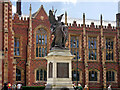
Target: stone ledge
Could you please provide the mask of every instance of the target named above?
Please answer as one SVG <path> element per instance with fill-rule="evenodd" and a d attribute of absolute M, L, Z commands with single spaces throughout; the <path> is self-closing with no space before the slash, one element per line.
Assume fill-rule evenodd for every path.
<path fill-rule="evenodd" d="M 48 56 L 73 56 L 73 57 L 75 56 L 70 53 L 70 50 L 62 49 L 53 49 L 55 50 L 50 50 L 50 53 L 48 53 Z"/>

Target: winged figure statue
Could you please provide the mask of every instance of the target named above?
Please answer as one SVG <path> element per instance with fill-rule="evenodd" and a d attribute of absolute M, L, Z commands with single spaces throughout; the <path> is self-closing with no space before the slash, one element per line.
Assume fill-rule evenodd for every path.
<path fill-rule="evenodd" d="M 53 15 L 53 11 L 51 10 L 49 10 L 49 20 L 51 25 L 50 30 L 51 28 L 51 34 L 54 35 L 54 38 L 51 44 L 51 49 L 54 47 L 59 47 L 57 48 L 65 49 L 65 44 L 68 38 L 68 28 L 69 27 L 65 26 L 64 22 L 61 22 L 62 18 L 64 14 L 62 14 L 59 16 L 57 16 L 57 20 L 56 21 L 55 14 L 57 10 L 56 10 L 54 14 Z"/>

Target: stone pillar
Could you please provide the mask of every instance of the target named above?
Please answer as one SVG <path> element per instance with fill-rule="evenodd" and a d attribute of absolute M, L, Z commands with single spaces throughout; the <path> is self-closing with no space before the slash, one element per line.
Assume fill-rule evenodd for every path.
<path fill-rule="evenodd" d="M 117 21 L 117 34 L 118 42 L 117 40 L 118 44 L 118 59 L 120 62 L 120 50 L 119 52 L 120 46 L 120 31 L 118 30 L 120 29 L 119 26 L 120 23 L 118 18 Z"/>
<path fill-rule="evenodd" d="M 101 54 L 102 58 L 102 62 L 103 72 L 103 86 L 105 90 L 106 88 L 106 71 L 105 58 L 105 49 L 104 51 L 105 47 L 105 43 L 103 30 L 102 21 L 102 14 L 101 17 L 100 21 L 101 25 L 101 49 L 102 53 Z"/>
<path fill-rule="evenodd" d="M 8 2 L 4 2 L 4 83 L 8 82 Z"/>
<path fill-rule="evenodd" d="M 13 85 L 16 81 L 16 59 L 14 59 L 14 32 L 11 28 L 11 35 L 12 33 L 11 38 L 11 56 L 13 68 L 11 72 L 13 72 L 12 77 L 13 75 L 12 80 L 13 82 L 12 83 Z"/>
<path fill-rule="evenodd" d="M 117 25 L 116 23 L 117 29 L 117 33 L 118 43 L 118 47 L 117 51 L 118 59 L 119 66 L 118 67 L 118 75 L 117 73 L 118 77 L 119 80 L 118 81 L 118 86 L 120 86 L 120 13 L 117 14 L 116 15 L 116 19 Z M 119 6 L 120 7 L 120 0 L 119 3 L 118 8 Z M 119 12 L 120 12 L 120 8 L 119 8 Z"/>
<path fill-rule="evenodd" d="M 58 90 L 62 88 L 68 88 L 72 89 L 73 88 L 72 81 L 72 66 L 71 62 L 73 57 L 75 56 L 73 55 L 71 55 L 70 50 L 54 49 L 56 50 L 51 50 L 45 58 L 47 59 L 47 82 L 46 89 L 49 84 L 50 86 L 51 84 L 52 90 L 56 90 L 56 89 Z M 51 64 L 52 66 L 53 64 L 52 68 L 53 66 L 52 70 L 51 70 L 49 65 Z M 48 75 L 51 73 L 52 73 L 52 75 Z"/>
<path fill-rule="evenodd" d="M 118 42 L 117 40 L 118 44 L 118 48 L 117 46 L 118 50 L 117 49 L 118 53 L 117 51 L 118 55 L 118 59 L 120 60 L 119 58 L 120 56 L 119 50 L 120 48 L 120 42 L 119 44 L 120 40 L 119 42 L 120 38 L 119 40 L 120 36 L 119 25 L 119 19 L 117 19 L 117 36 Z"/>
<path fill-rule="evenodd" d="M 0 90 L 2 89 L 2 62 L 3 58 L 2 55 L 2 51 L 0 51 Z"/>
<path fill-rule="evenodd" d="M 17 83 L 16 82 L 16 63 L 17 65 L 16 60 L 15 58 L 13 61 L 13 84 Z"/>
<path fill-rule="evenodd" d="M 117 42 L 118 42 L 116 46 L 119 46 L 117 48 L 118 60 L 119 65 L 118 66 L 118 75 L 117 73 L 118 77 L 119 81 L 118 79 L 118 84 L 120 87 L 120 80 L 119 82 L 120 78 L 120 73 L 119 75 L 120 71 L 120 33 L 119 28 L 120 30 L 119 26 L 120 28 L 119 24 L 119 22 L 120 24 L 119 19 L 117 19 L 117 40 L 118 38 Z"/>
<path fill-rule="evenodd" d="M 89 74 L 88 69 L 87 56 L 88 52 L 87 51 L 87 39 L 85 27 L 85 14 L 83 14 L 83 32 L 84 44 L 84 56 L 85 68 L 85 84 L 88 85 L 88 72 Z"/>
<path fill-rule="evenodd" d="M 3 30 L 3 4 L 4 3 L 0 2 L 0 23 L 1 21 L 0 26 L 0 90 L 2 89 L 2 59 L 3 61 L 2 52 L 3 54 L 2 50 L 3 46 L 3 41 L 2 43 L 3 39 L 3 34 L 2 36 Z"/>
<path fill-rule="evenodd" d="M 26 66 L 26 86 L 29 86 L 30 84 L 30 61 L 27 61 Z"/>
<path fill-rule="evenodd" d="M 106 89 L 106 68 L 107 67 L 103 66 L 103 85 L 104 87 L 102 88 Z"/>
<path fill-rule="evenodd" d="M 12 4 L 13 3 L 9 2 L 9 8 L 8 6 L 9 12 L 9 25 L 8 23 L 9 27 L 8 25 L 9 31 L 10 35 L 11 34 L 9 38 L 10 38 L 10 42 L 8 41 L 10 44 L 9 49 L 10 47 L 9 52 L 10 52 L 9 57 L 10 55 L 8 62 L 9 63 L 8 67 L 8 69 L 10 65 L 11 66 L 13 67 L 8 71 L 8 75 L 9 75 L 12 77 L 7 79 L 13 84 L 14 82 L 15 84 L 16 78 L 16 68 L 13 68 L 17 65 L 15 64 L 14 66 L 14 33 L 12 25 Z M 12 73 L 11 74 L 11 72 L 12 72 Z M 12 79 L 11 80 L 11 78 L 12 78 Z"/>
<path fill-rule="evenodd" d="M 30 10 L 29 19 L 29 28 L 28 37 L 28 41 L 27 52 L 27 57 L 28 55 L 27 59 L 26 70 L 26 85 L 29 86 L 30 84 L 30 62 L 32 57 L 31 56 L 32 42 L 32 17 L 31 12 L 32 8 L 31 10 L 31 5 L 30 3 L 30 7 L 29 12 Z"/>

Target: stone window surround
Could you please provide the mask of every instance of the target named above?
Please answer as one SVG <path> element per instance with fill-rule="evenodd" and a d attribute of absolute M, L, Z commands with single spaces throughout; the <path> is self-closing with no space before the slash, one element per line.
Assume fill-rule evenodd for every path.
<path fill-rule="evenodd" d="M 105 58 L 103 58 L 107 61 L 105 62 L 116 62 L 116 37 L 114 36 L 106 36 L 104 37 L 105 43 L 104 41 L 105 51 L 104 49 L 105 57 L 104 55 Z M 114 44 L 113 45 L 113 58 L 115 59 L 111 60 L 106 60 L 106 37 L 107 38 L 113 39 Z"/>
<path fill-rule="evenodd" d="M 81 50 L 82 52 L 82 35 L 81 34 L 77 34 L 69 33 L 68 37 L 69 45 L 69 49 L 71 49 L 71 43 L 70 45 L 71 37 L 72 36 L 78 36 L 79 38 L 79 53 L 80 59 L 77 60 L 80 61 L 82 60 Z M 72 61 L 78 61 L 76 60 L 78 59 L 74 60 Z"/>
<path fill-rule="evenodd" d="M 107 55 L 106 55 L 106 60 L 114 60 L 113 57 L 111 57 L 112 56 L 110 52 L 112 52 L 113 54 L 114 46 L 113 46 L 113 48 L 111 49 L 111 45 L 108 47 L 109 44 L 109 42 L 111 43 L 111 42 L 113 42 L 113 45 L 114 45 L 113 39 L 110 38 L 106 38 L 106 47 L 108 47 L 108 48 L 106 48 L 106 53 L 109 52 L 110 56 L 108 56 L 108 58 L 110 58 L 110 59 L 107 59 Z M 110 48 L 109 47 L 110 47 Z"/>
<path fill-rule="evenodd" d="M 36 44 L 37 47 L 36 48 L 38 49 L 36 54 L 37 56 L 38 54 L 38 57 L 36 56 L 37 58 L 41 57 L 44 57 L 45 55 L 45 50 L 47 47 L 46 43 L 45 45 L 45 38 L 47 34 L 46 30 L 42 28 L 38 29 L 40 30 L 38 30 L 35 32 L 40 31 L 39 33 L 36 33 L 36 38 L 38 36 L 37 40 L 38 39 L 37 43 L 38 41 L 38 45 L 36 42 L 37 46 Z M 41 44 L 39 44 L 39 39 L 41 36 L 41 39 L 44 39 L 43 41 L 41 40 Z M 42 29 L 42 32 L 45 31 L 45 34 L 41 34 L 41 32 L 40 29 L 41 29 Z M 41 53 L 39 50 L 39 48 L 41 48 Z M 41 55 L 40 57 L 39 55 L 39 53 Z M 43 51 L 44 49 L 44 53 Z M 40 37 L 39 38 L 39 36 L 40 36 Z M 43 42 L 44 42 L 44 43 L 43 44 Z"/>
<path fill-rule="evenodd" d="M 17 68 L 16 68 L 16 81 L 21 81 L 21 70 Z M 20 76 L 17 76 L 20 75 Z M 17 75 L 17 74 L 19 74 Z M 18 72 L 18 73 L 17 73 Z M 18 78 L 17 77 L 18 77 Z M 19 77 L 20 77 L 20 78 Z M 18 79 L 18 80 L 17 80 Z"/>
<path fill-rule="evenodd" d="M 14 39 L 17 38 L 19 38 L 19 54 L 20 52 L 19 56 L 17 55 L 13 55 L 15 56 L 13 57 L 21 57 L 22 53 L 22 39 L 21 35 L 16 35 L 15 34 Z"/>
<path fill-rule="evenodd" d="M 99 62 L 100 61 L 99 58 L 99 43 L 100 45 L 99 40 L 99 35 L 89 35 L 88 33 L 87 38 L 87 53 L 88 51 L 87 57 L 87 61 L 90 62 Z M 88 38 L 90 37 L 96 37 L 96 43 L 97 51 L 96 60 L 89 60 L 89 44 L 88 40 L 89 42 Z"/>
<path fill-rule="evenodd" d="M 42 82 L 47 82 L 43 80 L 39 81 L 36 80 L 36 71 L 40 69 L 45 70 L 47 74 L 47 69 L 39 67 L 40 68 L 36 68 L 34 71 L 34 75 L 35 75 L 34 81 L 35 83 Z M 43 76 L 43 78 L 44 78 L 44 77 Z M 46 76 L 46 78 L 47 78 L 47 77 Z"/>
<path fill-rule="evenodd" d="M 90 71 L 88 72 L 92 71 L 96 71 L 97 73 L 97 81 L 88 81 L 91 83 L 97 83 L 95 82 L 100 83 L 100 71 L 96 69 L 91 69 L 87 71 Z M 89 78 L 89 72 L 88 74 L 88 78 Z M 88 79 L 88 80 L 89 80 L 90 79 Z"/>
<path fill-rule="evenodd" d="M 79 81 L 78 82 L 81 83 L 82 83 L 83 77 L 83 73 L 81 69 L 78 69 L 79 73 Z M 72 69 L 73 72 L 74 70 L 77 71 L 77 69 Z M 71 81 L 73 82 L 77 82 L 78 81 Z"/>
<path fill-rule="evenodd" d="M 42 29 L 46 30 L 47 34 L 47 54 L 49 52 L 50 44 L 50 36 L 49 32 L 50 30 L 46 27 L 42 25 L 37 26 L 34 30 L 34 58 L 37 59 L 46 59 L 43 57 L 36 57 L 36 31 L 40 29 L 40 28 L 44 28 Z"/>
<path fill-rule="evenodd" d="M 88 46 L 89 52 L 92 51 L 96 51 L 96 59 L 95 58 L 95 56 L 93 60 L 96 60 L 97 60 L 97 43 L 98 45 L 97 41 L 97 37 L 88 37 Z M 95 47 L 91 48 L 89 48 L 89 40 L 91 42 L 92 41 L 94 41 L 92 40 L 96 41 L 96 50 Z M 91 60 L 93 59 L 91 59 L 89 57 L 89 55 L 88 57 L 90 61 Z M 92 39 L 93 38 L 95 39 Z M 95 42 L 93 42 L 93 43 L 94 43 Z M 91 46 L 91 43 L 90 44 Z"/>
<path fill-rule="evenodd" d="M 117 83 L 117 71 L 113 69 L 110 69 L 106 70 L 106 74 L 107 72 L 108 71 L 113 71 L 115 74 L 115 81 L 105 81 L 107 82 L 111 82 L 115 83 L 113 82 Z M 106 77 L 107 77 L 107 76 L 106 75 Z"/>
<path fill-rule="evenodd" d="M 17 66 L 16 69 L 19 69 L 21 72 L 21 81 L 16 81 L 16 83 L 19 83 L 24 82 L 24 69 L 20 67 Z M 16 74 L 16 73 L 15 72 L 15 74 Z"/>

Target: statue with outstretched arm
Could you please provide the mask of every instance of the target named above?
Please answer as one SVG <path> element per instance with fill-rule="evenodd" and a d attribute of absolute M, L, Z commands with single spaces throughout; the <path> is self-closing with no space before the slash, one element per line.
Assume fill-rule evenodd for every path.
<path fill-rule="evenodd" d="M 53 14 L 52 10 L 49 10 L 49 19 L 51 26 L 50 30 L 51 28 L 51 34 L 54 35 L 54 38 L 51 44 L 51 50 L 54 46 L 55 47 L 62 49 L 65 49 L 65 44 L 67 40 L 68 34 L 67 33 L 68 29 L 67 26 L 64 26 L 66 25 L 62 22 L 61 21 L 64 14 L 62 14 L 56 18 L 58 19 L 56 20 L 55 16 L 56 10 L 54 14 Z"/>

